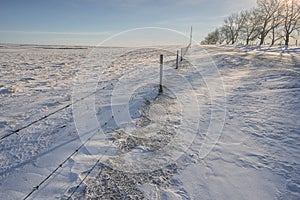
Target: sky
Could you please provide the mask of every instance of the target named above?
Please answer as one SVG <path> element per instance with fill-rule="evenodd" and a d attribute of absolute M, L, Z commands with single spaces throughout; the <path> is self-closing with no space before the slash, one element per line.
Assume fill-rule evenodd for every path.
<path fill-rule="evenodd" d="M 184 40 L 178 31 L 188 37 L 191 25 L 193 28 L 193 38 L 196 42 L 200 42 L 208 33 L 221 25 L 225 17 L 234 12 L 238 12 L 244 9 L 248 9 L 255 6 L 256 0 L 105 0 L 8 0 L 0 0 L 0 43 L 43 44 L 74 45 L 100 45 L 104 40 L 106 45 L 117 46 L 125 46 L 145 44 L 175 44 L 177 40 Z"/>

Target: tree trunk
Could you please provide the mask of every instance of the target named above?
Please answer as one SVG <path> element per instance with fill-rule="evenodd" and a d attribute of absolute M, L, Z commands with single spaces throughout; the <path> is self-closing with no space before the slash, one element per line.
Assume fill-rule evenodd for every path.
<path fill-rule="evenodd" d="M 275 38 L 273 37 L 271 42 L 271 46 L 274 46 L 275 42 Z"/>
<path fill-rule="evenodd" d="M 288 33 L 285 38 L 285 46 L 288 46 L 289 44 L 289 39 L 290 37 Z"/>
<path fill-rule="evenodd" d="M 246 46 L 248 46 L 250 41 L 250 39 L 248 37 L 246 40 Z"/>
<path fill-rule="evenodd" d="M 233 36 L 231 38 L 231 44 L 233 45 L 235 42 L 235 40 Z"/>
<path fill-rule="evenodd" d="M 260 46 L 264 44 L 264 41 L 265 37 L 262 33 L 261 35 L 259 46 L 260 44 Z"/>
<path fill-rule="evenodd" d="M 272 38 L 271 45 L 272 47 L 275 43 L 275 29 L 273 29 L 272 32 Z"/>

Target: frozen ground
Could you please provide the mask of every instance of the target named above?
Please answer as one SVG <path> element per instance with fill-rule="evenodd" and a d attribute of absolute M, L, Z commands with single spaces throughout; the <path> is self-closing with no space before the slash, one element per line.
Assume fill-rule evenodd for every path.
<path fill-rule="evenodd" d="M 232 47 L 207 46 L 202 49 L 194 46 L 178 69 L 174 71 L 176 47 L 144 49 L 63 47 L 51 46 L 34 46 L 0 45 L 0 98 L 0 199 L 56 199 L 142 199 L 300 199 L 300 151 L 299 147 L 300 135 L 300 56 L 299 49 Z M 165 91 L 162 96 L 157 93 L 158 58 L 162 52 L 165 57 Z M 180 157 L 173 159 L 174 155 L 170 148 Z"/>

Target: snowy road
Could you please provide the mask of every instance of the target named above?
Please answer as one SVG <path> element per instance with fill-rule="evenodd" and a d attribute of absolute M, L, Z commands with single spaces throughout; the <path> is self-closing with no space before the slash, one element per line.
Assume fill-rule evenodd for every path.
<path fill-rule="evenodd" d="M 1 97 L 0 108 L 0 195 L 2 199 L 23 199 L 28 195 L 28 199 L 66 199 L 70 196 L 74 199 L 110 198 L 123 199 L 143 198 L 150 199 L 300 199 L 300 193 L 300 74 L 300 50 L 295 48 L 289 50 L 219 47 L 205 46 L 206 54 L 202 49 L 193 48 L 186 57 L 187 61 L 197 65 L 197 71 L 186 63 L 174 74 L 171 68 L 174 63 L 176 49 L 139 49 L 126 52 L 123 48 L 105 48 L 96 50 L 91 53 L 91 49 L 61 49 L 26 46 L 2 46 L 0 50 L 1 58 L 0 93 Z M 119 168 L 129 162 L 151 153 L 171 144 L 180 131 L 187 134 L 194 131 L 198 134 L 186 143 L 174 143 L 182 153 L 181 157 L 158 169 L 141 173 L 130 173 Z M 129 108 L 135 127 L 128 137 L 126 125 L 118 122 L 116 112 L 122 112 L 117 99 L 111 108 L 111 96 L 118 85 L 130 86 L 135 85 L 139 86 L 132 92 Z M 166 91 L 165 96 L 157 96 L 156 87 L 151 81 L 159 55 L 162 51 L 165 55 L 166 71 L 166 86 L 171 89 Z M 86 85 L 91 80 L 97 80 L 96 88 L 88 89 L 78 86 L 77 92 L 87 100 L 74 103 L 73 81 L 81 77 L 88 77 Z M 97 127 L 85 116 L 94 111 L 102 129 L 108 136 L 104 143 L 97 135 Z M 83 136 L 77 133 L 80 122 L 89 126 L 90 132 Z M 203 156 L 203 148 L 210 137 L 213 141 L 211 150 L 207 156 Z M 172 79 L 176 74 L 189 82 L 193 91 L 187 90 L 185 84 Z M 97 149 L 105 146 L 105 153 L 113 155 L 91 155 L 91 149 Z M 222 130 L 220 135 L 214 135 L 218 130 L 217 122 L 222 121 Z M 199 119 L 194 119 L 193 108 L 197 111 L 196 107 L 200 108 Z M 96 99 L 94 107 L 87 103 L 92 97 Z M 139 81 L 149 79 L 149 84 L 139 85 Z M 79 120 L 74 115 L 74 108 L 78 108 Z M 159 154 L 168 161 L 170 155 Z M 199 129 L 192 128 L 194 123 L 199 123 Z M 106 60 L 95 61 L 99 55 Z M 191 108 L 182 108 L 182 102 Z M 96 95 L 87 97 L 91 91 Z M 183 125 L 186 116 L 188 125 Z M 188 149 L 179 149 L 188 144 Z M 215 66 L 220 76 L 214 72 Z M 217 88 L 224 88 L 224 93 Z M 83 184 L 76 188 L 82 180 Z M 43 117 L 52 113 L 49 117 Z M 35 121 L 32 125 L 25 127 Z"/>

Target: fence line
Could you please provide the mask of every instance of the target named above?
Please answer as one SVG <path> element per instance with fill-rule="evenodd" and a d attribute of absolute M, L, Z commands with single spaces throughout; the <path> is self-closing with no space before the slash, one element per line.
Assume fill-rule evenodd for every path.
<path fill-rule="evenodd" d="M 78 153 L 80 149 L 86 145 L 98 132 L 99 130 L 98 128 L 91 136 L 74 151 L 64 160 L 45 178 L 40 182 L 37 186 L 33 187 L 32 191 L 25 196 L 24 199 L 25 200 L 29 198 L 33 193 L 39 189 L 42 184 L 43 184 L 51 177 L 56 173 L 58 169 L 62 168 L 64 164 L 76 154 Z M 19 131 L 23 129 L 27 128 L 35 123 L 44 119 L 60 111 L 69 107 L 74 104 L 87 98 L 96 93 L 98 91 L 96 91 L 92 93 L 75 101 L 74 103 L 71 103 L 51 113 L 45 117 L 45 116 L 42 118 L 31 123 L 25 127 L 19 130 Z M 107 125 L 109 121 L 110 121 L 113 119 L 113 115 L 109 120 L 105 122 L 103 126 Z M 108 84 L 101 89 L 105 89 L 106 87 L 111 85 L 112 84 Z M 12 133 L 15 134 L 17 133 Z M 11 133 L 10 135 L 12 135 Z"/>
<path fill-rule="evenodd" d="M 40 186 L 42 185 L 50 178 L 61 168 L 63 167 L 66 162 L 79 152 L 79 150 L 83 147 L 98 133 L 99 129 L 97 129 L 91 136 L 74 151 L 64 160 L 46 177 L 36 186 L 24 197 L 24 200 L 28 199 L 32 194 L 38 190 L 39 190 Z M 92 95 L 94 95 L 97 91 L 94 92 L 86 96 L 79 99 L 72 103 L 70 103 L 63 107 L 28 124 L 16 130 L 9 134 L 5 135 L 0 138 L 0 141 L 25 129 L 36 123 L 45 119 L 52 115 L 53 115 L 89 97 Z M 80 186 L 100 162 L 104 154 L 102 154 L 100 157 L 90 169 L 86 174 L 85 176 L 75 188 L 72 192 L 68 198 L 70 200 Z M 163 55 L 161 55 L 160 58 L 160 83 L 159 88 L 160 86 L 159 92 L 162 92 L 162 79 Z M 184 48 L 181 48 L 181 60 L 182 62 L 183 58 L 186 54 L 189 48 L 191 48 L 191 41 L 188 46 Z M 176 65 L 176 69 L 178 68 L 179 58 L 179 51 L 177 51 Z M 109 147 L 103 152 L 107 153 L 108 149 L 113 145 L 115 141 L 113 141 Z M 106 123 L 105 121 L 104 127 L 111 120 L 115 117 L 112 116 Z M 105 89 L 109 84 L 108 84 L 101 89 Z"/>
<path fill-rule="evenodd" d="M 45 183 L 49 178 L 55 174 L 58 169 L 62 168 L 65 163 L 73 156 L 78 153 L 81 148 L 95 135 L 95 133 L 89 138 L 74 151 L 63 161 L 45 178 L 36 186 L 34 187 L 30 193 L 28 193 L 24 199 L 24 200 L 30 197 L 33 193 L 39 189 L 41 185 Z"/>
<path fill-rule="evenodd" d="M 87 96 L 81 98 L 72 103 L 70 103 L 57 110 L 54 111 L 38 119 L 33 121 L 26 125 L 13 131 L 12 132 L 0 137 L 0 141 L 12 135 L 16 134 L 22 130 L 23 130 L 45 119 L 67 108 L 68 108 L 73 105 L 89 97 L 94 94 L 96 94 L 97 91 L 96 91 L 92 93 L 87 95 Z M 191 42 L 192 32 L 191 33 L 190 38 L 190 42 L 187 47 L 183 48 L 181 48 L 181 57 L 180 61 L 182 61 L 184 56 L 185 56 L 188 51 L 189 48 L 191 48 Z M 179 62 L 177 60 L 176 63 L 176 69 L 178 69 Z M 105 89 L 106 86 L 105 86 L 101 89 Z M 177 54 L 178 56 L 178 51 Z M 192 31 L 192 29 L 190 30 Z"/>
<path fill-rule="evenodd" d="M 63 110 L 71 106 L 73 104 L 67 104 L 67 105 L 47 115 L 43 116 L 43 117 L 33 121 L 26 125 L 22 127 L 17 129 L 10 133 L 0 137 L 0 141 L 12 135 L 16 134 L 22 130 L 27 128 L 34 124 L 47 118 L 50 116 L 51 116 L 62 110 Z"/>
<path fill-rule="evenodd" d="M 192 26 L 191 28 L 190 35 L 190 39 L 189 44 L 185 47 L 184 48 L 180 48 L 181 55 L 180 56 L 180 62 L 178 62 L 178 57 L 176 60 L 176 69 L 178 69 L 179 63 L 183 61 L 184 56 L 186 55 L 188 51 L 191 47 L 192 43 Z M 178 50 L 177 52 L 177 58 L 178 56 Z"/>
<path fill-rule="evenodd" d="M 67 199 L 70 200 L 75 193 L 78 189 L 80 186 L 86 179 L 95 168 L 100 162 L 104 155 L 103 153 L 96 162 L 88 171 L 85 176 L 75 188 L 72 192 Z M 113 145 L 116 140 L 114 140 L 107 148 L 104 152 L 105 153 L 107 153 L 108 149 Z M 102 171 L 101 170 L 99 174 L 101 174 Z"/>
<path fill-rule="evenodd" d="M 67 157 L 64 161 L 60 163 L 58 167 L 57 167 L 44 179 L 36 186 L 34 187 L 30 193 L 28 193 L 24 199 L 24 200 L 30 197 L 34 192 L 38 190 L 40 186 L 48 180 L 51 176 L 55 174 L 58 169 L 63 167 L 64 164 L 74 155 L 83 147 L 85 143 L 84 143 L 78 147 L 74 152 Z"/>
<path fill-rule="evenodd" d="M 190 43 L 187 47 L 181 48 L 180 49 L 180 62 L 178 58 L 179 51 L 177 51 L 176 64 L 176 68 L 177 70 L 179 65 L 183 60 L 184 56 L 186 55 L 188 51 L 191 47 L 191 45 Z"/>
<path fill-rule="evenodd" d="M 98 160 L 96 162 L 88 171 L 85 176 L 75 188 L 72 192 L 67 199 L 70 200 L 75 193 L 81 185 L 87 178 L 90 174 L 100 162 L 102 158 L 104 155 L 102 154 Z M 160 58 L 160 65 L 159 82 L 159 93 L 162 93 L 163 91 L 162 81 L 163 67 L 163 56 L 161 53 Z M 116 140 L 114 140 L 111 144 L 104 152 L 105 153 L 107 153 L 108 149 L 113 145 Z M 178 52 L 177 50 L 176 67 L 178 66 Z M 187 48 L 190 48 L 190 44 L 189 44 Z M 101 175 L 102 171 L 102 169 L 100 172 Z"/>
<path fill-rule="evenodd" d="M 16 134 L 22 130 L 23 130 L 43 120 L 63 110 L 70 107 L 75 104 L 95 94 L 96 94 L 97 91 L 96 91 L 92 93 L 79 99 L 74 102 L 68 104 L 59 109 L 52 112 L 38 119 L 33 121 L 26 125 L 13 131 L 10 133 L 0 137 L 0 141 L 12 135 Z M 105 89 L 109 84 L 108 84 L 101 89 Z"/>
<path fill-rule="evenodd" d="M 78 153 L 80 149 L 86 145 L 98 132 L 99 130 L 98 128 L 91 136 L 74 151 L 64 160 L 45 178 L 40 182 L 37 186 L 33 187 L 32 191 L 25 196 L 27 197 L 24 197 L 24 200 L 28 199 L 33 193 L 39 189 L 41 185 L 45 183 L 48 179 L 56 173 L 58 169 L 62 168 L 66 162 L 70 159 L 76 154 Z M 108 122 L 112 120 L 113 119 L 113 115 L 108 121 L 104 123 L 104 126 L 108 124 Z M 112 142 L 111 146 L 113 144 Z M 107 151 L 108 150 L 104 151 L 107 152 Z"/>
<path fill-rule="evenodd" d="M 31 192 L 26 195 L 23 200 L 25 200 L 29 198 L 32 194 L 38 190 L 39 190 L 40 186 L 42 185 L 57 172 L 57 170 L 63 167 L 66 162 L 79 152 L 79 150 L 85 146 L 98 132 L 99 130 L 98 128 L 87 140 L 78 147 L 77 147 L 75 151 L 74 151 L 64 160 L 46 177 L 36 186 L 31 190 Z M 73 103 L 73 104 L 78 103 L 78 102 L 83 100 L 96 93 L 97 91 L 94 92 L 86 96 L 81 98 Z M 111 116 L 109 120 L 104 123 L 103 126 L 105 126 L 115 117 Z M 107 84 L 105 84 L 107 85 L 101 88 L 103 89 L 107 88 L 106 87 L 111 85 L 111 83 Z M 103 152 L 106 153 L 108 149 Z M 102 157 L 101 157 L 98 162 L 100 162 L 100 161 Z M 69 108 L 72 104 L 72 103 L 69 106 Z M 112 142 L 111 146 L 113 144 Z M 78 189 L 77 187 L 76 191 Z M 60 110 L 62 110 L 61 108 Z"/>

